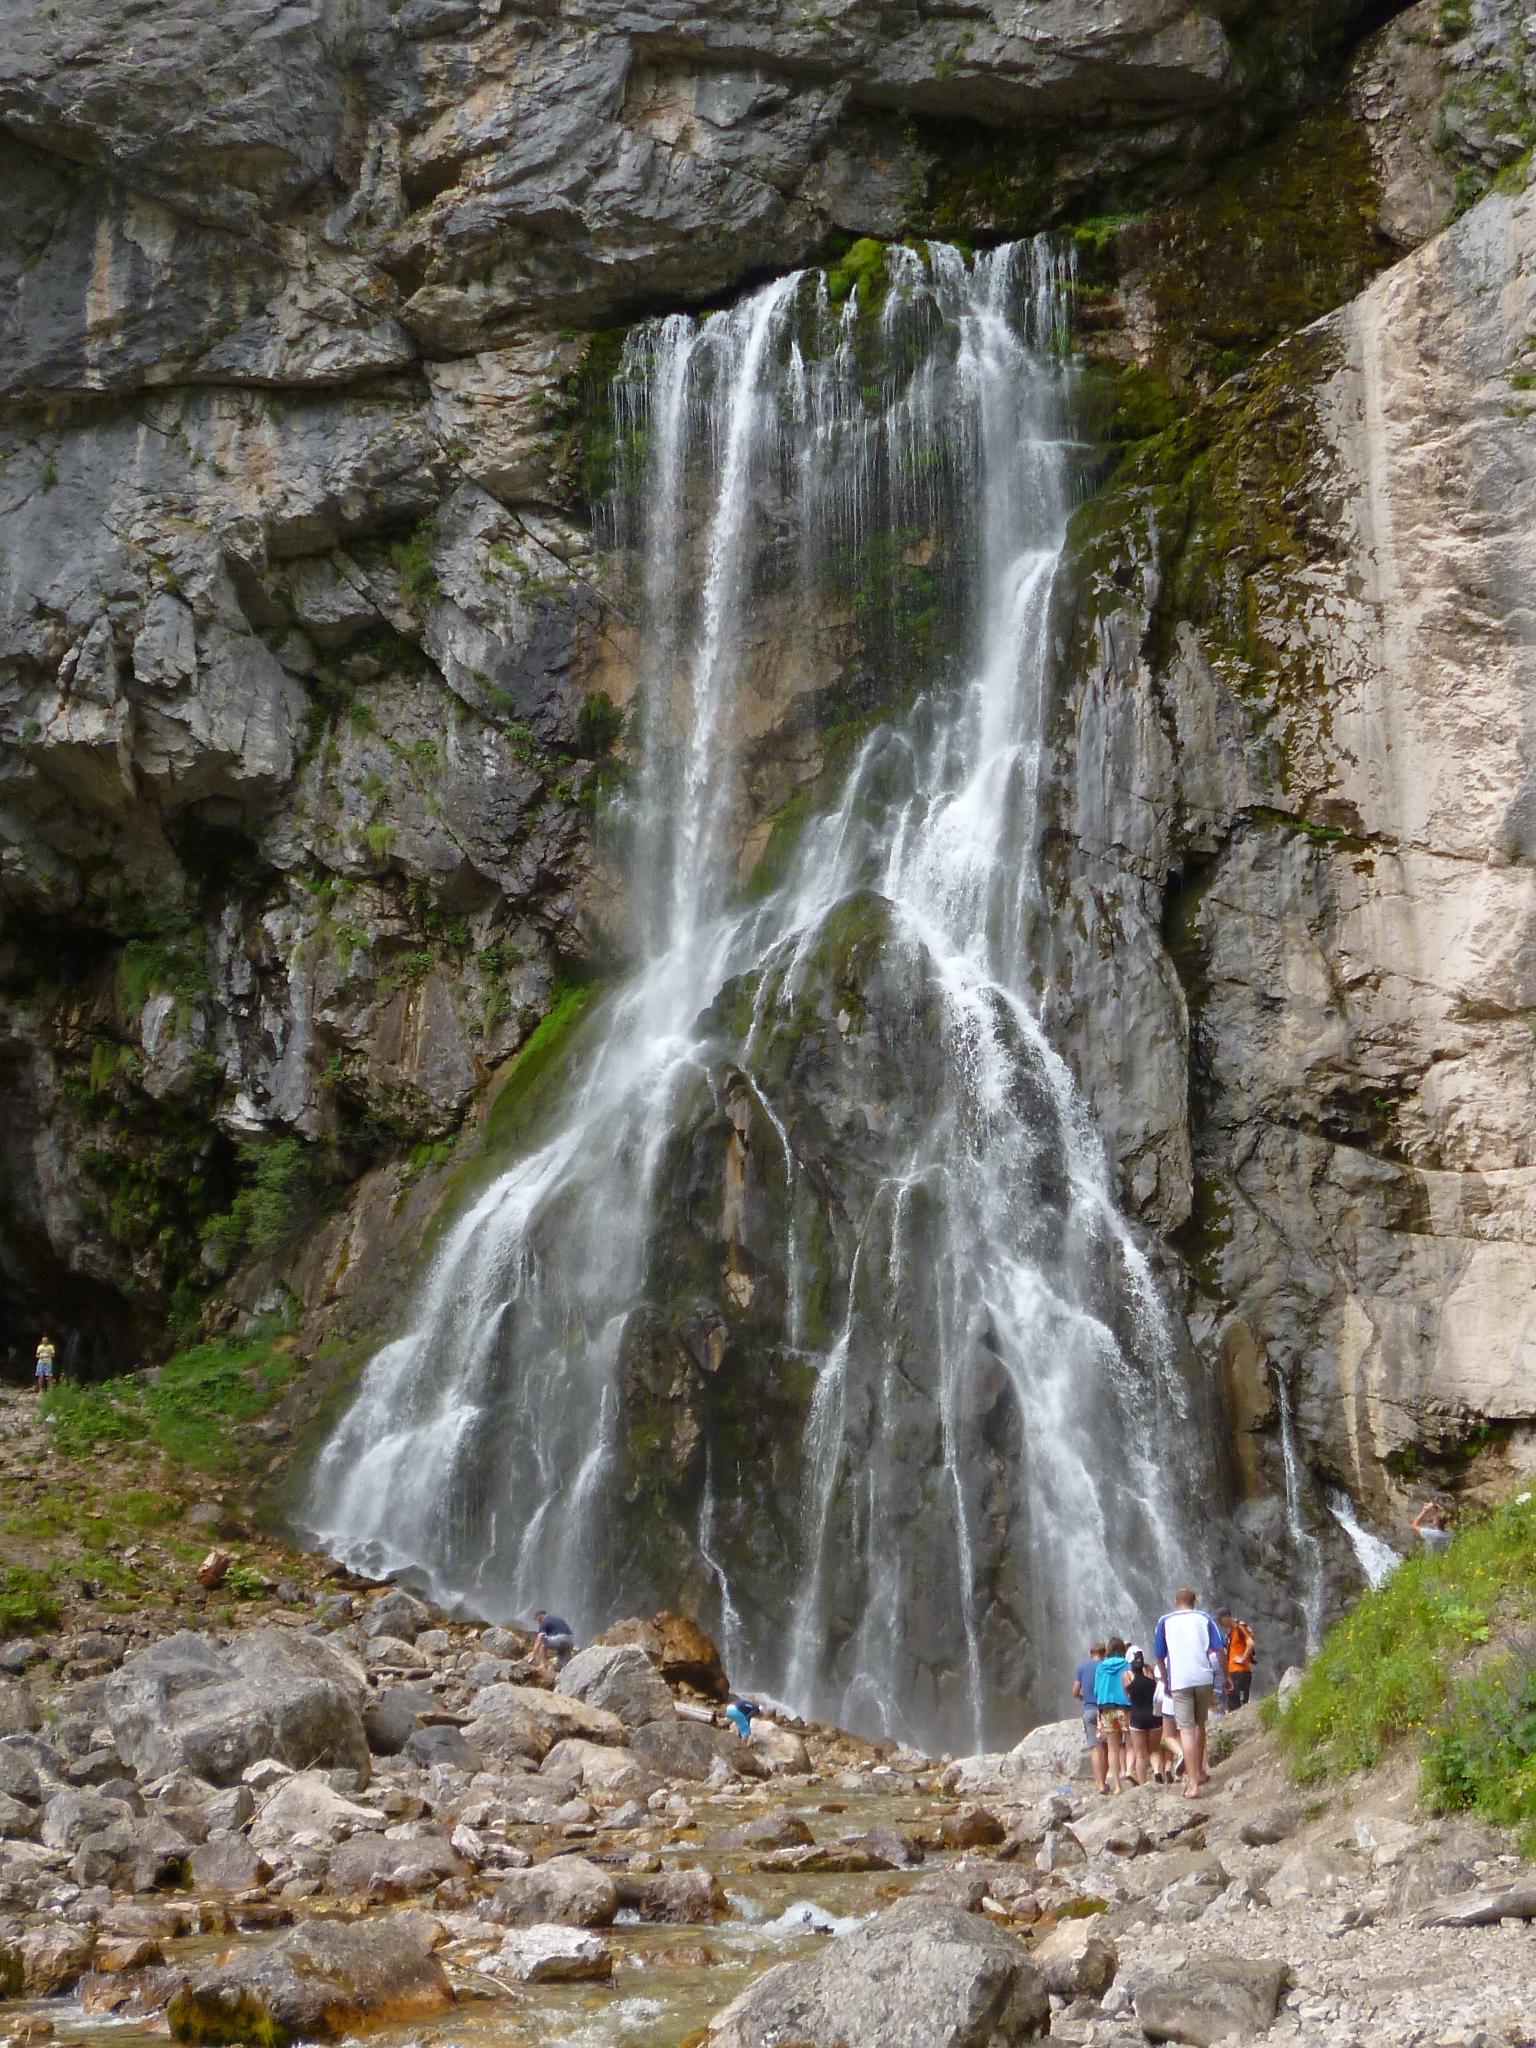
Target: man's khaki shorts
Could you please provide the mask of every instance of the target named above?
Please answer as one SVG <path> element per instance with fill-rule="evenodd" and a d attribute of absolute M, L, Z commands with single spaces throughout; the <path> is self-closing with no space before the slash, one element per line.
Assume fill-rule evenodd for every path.
<path fill-rule="evenodd" d="M 1176 1725 L 1180 1729 L 1203 1728 L 1206 1724 L 1213 1696 L 1213 1685 L 1204 1685 L 1174 1691 L 1173 1698 Z"/>

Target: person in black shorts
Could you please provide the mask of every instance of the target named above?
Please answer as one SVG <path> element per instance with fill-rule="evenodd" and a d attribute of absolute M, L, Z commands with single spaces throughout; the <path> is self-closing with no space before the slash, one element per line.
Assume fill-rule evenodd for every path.
<path fill-rule="evenodd" d="M 1150 1768 L 1161 1783 L 1162 1773 L 1159 1764 L 1161 1733 L 1161 1715 L 1156 1702 L 1157 1684 L 1155 1675 L 1147 1666 L 1142 1648 L 1132 1645 L 1128 1653 L 1128 1667 L 1123 1681 L 1129 1707 L 1130 1775 L 1138 1785 L 1145 1784 Z"/>

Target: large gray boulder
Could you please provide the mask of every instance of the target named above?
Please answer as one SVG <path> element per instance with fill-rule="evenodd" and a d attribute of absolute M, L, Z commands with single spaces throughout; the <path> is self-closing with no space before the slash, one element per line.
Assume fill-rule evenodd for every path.
<path fill-rule="evenodd" d="M 565 1856 L 510 1874 L 487 1909 L 489 1919 L 499 1924 L 520 1927 L 553 1924 L 590 1927 L 611 1924 L 620 1905 L 614 1883 L 605 1870 L 582 1856 Z"/>
<path fill-rule="evenodd" d="M 769 1775 L 768 1765 L 733 1733 L 684 1719 L 646 1723 L 633 1732 L 631 1748 L 664 1775 L 703 1783 L 728 1773 L 762 1779 Z"/>
<path fill-rule="evenodd" d="M 119 1752 L 144 1781 L 185 1769 L 215 1785 L 233 1785 L 248 1765 L 269 1756 L 298 1768 L 353 1768 L 366 1783 L 369 1751 L 360 1710 L 365 1686 L 353 1666 L 315 1639 L 275 1628 L 260 1628 L 242 1637 L 226 1653 L 198 1634 L 179 1632 L 128 1658 L 105 1684 L 105 1711 Z"/>
<path fill-rule="evenodd" d="M 631 1729 L 650 1722 L 675 1720 L 675 1711 L 669 1688 L 643 1648 L 631 1645 L 592 1646 L 576 1654 L 561 1672 L 555 1688 L 557 1693 L 615 1713 Z"/>
<path fill-rule="evenodd" d="M 1273 2022 L 1291 1977 L 1285 1963 L 1211 1954 L 1189 1960 L 1179 1971 L 1147 1981 L 1134 1995 L 1135 2015 L 1149 2040 L 1186 2042 L 1193 2048 L 1207 2048 L 1233 2034 L 1245 2038 L 1265 2033 Z"/>
<path fill-rule="evenodd" d="M 410 2023 L 448 2009 L 454 1997 L 446 1974 L 406 1915 L 363 1925 L 314 1920 L 266 1948 L 214 1966 L 178 1990 L 167 2007 L 175 2039 L 203 2044 L 257 2041 L 276 2048 L 296 2039 L 311 2041 L 339 2038 L 367 2026 Z"/>
<path fill-rule="evenodd" d="M 710 2048 L 912 2048 L 1005 2048 L 1043 2035 L 1050 2019 L 1049 1993 L 1020 1939 L 961 1909 L 914 1900 L 887 1913 L 808 1960 L 780 1965 L 756 1980 L 709 2025 Z"/>

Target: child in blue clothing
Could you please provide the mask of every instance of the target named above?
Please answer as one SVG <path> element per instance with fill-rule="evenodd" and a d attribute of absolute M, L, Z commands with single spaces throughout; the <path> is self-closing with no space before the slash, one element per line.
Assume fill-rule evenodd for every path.
<path fill-rule="evenodd" d="M 1128 1666 L 1125 1639 L 1113 1635 L 1107 1645 L 1107 1654 L 1097 1667 L 1094 1683 L 1099 1735 L 1106 1747 L 1108 1784 L 1100 1789 L 1118 1794 L 1122 1791 L 1122 1779 L 1129 1722 L 1129 1710 L 1126 1686 Z"/>

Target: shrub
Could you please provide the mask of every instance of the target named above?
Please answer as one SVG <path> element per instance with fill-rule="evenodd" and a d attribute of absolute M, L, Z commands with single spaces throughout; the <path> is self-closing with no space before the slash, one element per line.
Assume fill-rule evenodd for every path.
<path fill-rule="evenodd" d="M 1423 1763 L 1423 1790 L 1427 1803 L 1441 1812 L 1470 1808 L 1501 1825 L 1524 1824 L 1528 1854 L 1536 1851 L 1536 1641 L 1526 1638 L 1472 1676 L 1456 1682 L 1427 1742 Z"/>
<path fill-rule="evenodd" d="M 597 760 L 607 754 L 618 739 L 623 727 L 623 712 L 604 692 L 594 692 L 585 699 L 578 716 L 576 730 L 578 752 L 582 757 Z"/>

